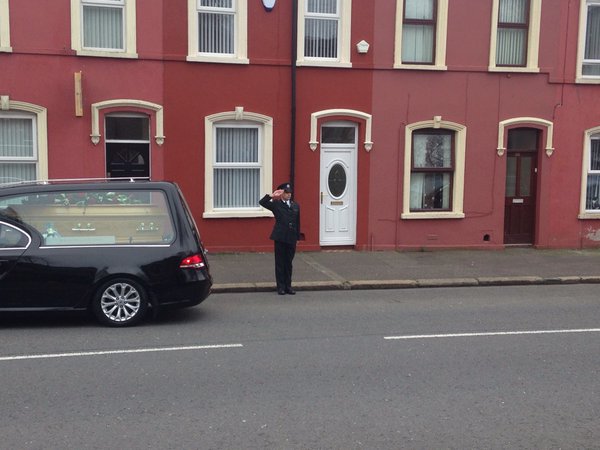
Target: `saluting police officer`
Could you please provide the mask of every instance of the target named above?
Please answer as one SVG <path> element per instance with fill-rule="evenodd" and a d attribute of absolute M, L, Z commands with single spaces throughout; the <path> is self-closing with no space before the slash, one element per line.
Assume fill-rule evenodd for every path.
<path fill-rule="evenodd" d="M 289 294 L 294 296 L 295 292 L 292 288 L 292 263 L 296 250 L 296 244 L 300 237 L 300 208 L 298 204 L 291 200 L 292 192 L 292 186 L 288 183 L 283 183 L 271 194 L 267 194 L 258 202 L 261 206 L 273 212 L 275 219 L 275 223 L 270 238 L 274 243 L 275 265 L 275 271 L 277 287 L 277 291 L 279 295 Z"/>

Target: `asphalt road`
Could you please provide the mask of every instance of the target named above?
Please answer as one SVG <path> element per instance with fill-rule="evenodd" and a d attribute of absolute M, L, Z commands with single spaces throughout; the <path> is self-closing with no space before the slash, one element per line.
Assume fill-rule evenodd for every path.
<path fill-rule="evenodd" d="M 271 293 L 214 295 L 198 308 L 171 313 L 135 328 L 118 330 L 100 327 L 92 320 L 80 315 L 0 315 L 0 449 L 126 448 L 131 449 L 263 449 L 600 448 L 600 302 L 595 285 L 515 287 L 308 292 L 282 297 Z"/>

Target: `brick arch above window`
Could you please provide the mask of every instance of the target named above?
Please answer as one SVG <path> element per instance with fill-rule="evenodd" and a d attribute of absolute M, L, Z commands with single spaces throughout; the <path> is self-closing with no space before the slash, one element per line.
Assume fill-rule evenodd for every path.
<path fill-rule="evenodd" d="M 155 141 L 160 147 L 164 142 L 165 138 L 164 133 L 163 107 L 161 105 L 141 100 L 125 99 L 115 99 L 94 103 L 91 105 L 92 127 L 91 140 L 94 145 L 97 145 L 100 141 L 101 136 L 100 131 L 100 125 L 99 114 L 100 110 L 108 108 L 115 108 L 132 107 L 154 111 L 156 116 L 156 132 Z"/>
<path fill-rule="evenodd" d="M 548 157 L 552 156 L 554 151 L 553 142 L 553 122 L 543 119 L 532 117 L 521 117 L 517 118 L 507 119 L 499 122 L 498 139 L 498 143 L 497 152 L 498 156 L 503 156 L 506 150 L 506 144 L 507 136 L 505 132 L 506 129 L 515 127 L 516 125 L 541 127 L 546 129 L 545 137 L 546 139 L 545 146 L 545 150 Z"/>
<path fill-rule="evenodd" d="M 311 128 L 309 145 L 311 150 L 315 151 L 319 145 L 319 141 L 317 140 L 318 126 L 318 121 L 323 118 L 332 116 L 341 117 L 350 117 L 364 120 L 366 125 L 365 130 L 365 136 L 364 149 L 368 152 L 372 149 L 373 143 L 371 140 L 372 115 L 357 110 L 347 109 L 330 109 L 315 112 L 311 114 Z"/>

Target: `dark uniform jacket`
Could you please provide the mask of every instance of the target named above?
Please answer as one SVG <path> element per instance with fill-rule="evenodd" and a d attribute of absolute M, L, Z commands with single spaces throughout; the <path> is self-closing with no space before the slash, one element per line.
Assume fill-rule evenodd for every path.
<path fill-rule="evenodd" d="M 274 200 L 267 194 L 258 202 L 261 206 L 273 212 L 275 219 L 275 223 L 270 238 L 271 240 L 283 242 L 290 244 L 295 244 L 300 237 L 300 206 L 296 203 L 290 200 L 290 206 L 280 200 Z"/>

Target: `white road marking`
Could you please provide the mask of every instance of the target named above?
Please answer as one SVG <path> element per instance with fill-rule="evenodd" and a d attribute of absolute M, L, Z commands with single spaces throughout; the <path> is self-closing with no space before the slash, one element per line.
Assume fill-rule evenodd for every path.
<path fill-rule="evenodd" d="M 194 350 L 214 349 L 231 348 L 238 348 L 244 346 L 241 344 L 224 344 L 220 345 L 205 345 L 189 346 L 167 347 L 149 348 L 113 350 L 97 351 L 44 354 L 21 355 L 0 357 L 0 361 L 10 361 L 19 360 L 38 359 L 61 358 L 87 356 L 111 355 L 120 354 L 143 353 L 175 351 Z"/>
<path fill-rule="evenodd" d="M 411 335 L 383 337 L 387 340 L 400 340 L 419 339 L 442 338 L 471 337 L 500 336 L 529 335 L 550 334 L 573 333 L 589 333 L 600 332 L 600 328 L 593 328 L 589 329 L 574 329 L 552 330 L 513 331 L 499 332 L 460 333 L 448 334 Z"/>

